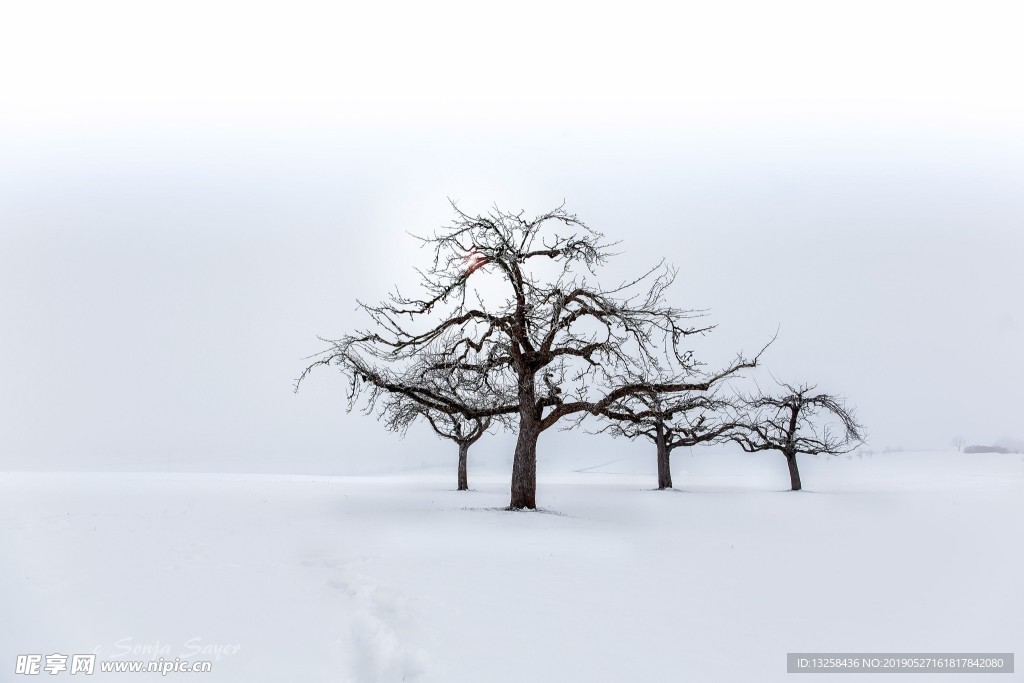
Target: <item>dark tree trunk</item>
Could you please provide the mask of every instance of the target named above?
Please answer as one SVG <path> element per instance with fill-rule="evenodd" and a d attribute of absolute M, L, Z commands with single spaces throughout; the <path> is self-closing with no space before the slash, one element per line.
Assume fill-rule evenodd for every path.
<path fill-rule="evenodd" d="M 536 449 L 539 433 L 538 429 L 520 425 L 520 429 L 515 452 L 512 476 L 510 509 L 536 509 Z"/>
<path fill-rule="evenodd" d="M 796 491 L 801 490 L 801 483 L 796 460 L 796 449 L 795 445 L 798 426 L 798 418 L 802 403 L 796 403 L 790 406 L 791 413 L 787 432 L 787 439 L 785 448 L 783 452 L 787 460 L 791 482 L 791 490 Z"/>
<path fill-rule="evenodd" d="M 668 448 L 664 425 L 659 423 L 656 428 L 657 466 L 658 464 L 658 490 L 673 488 L 670 462 L 670 449 Z"/>
<path fill-rule="evenodd" d="M 788 465 L 791 482 L 791 490 L 796 491 L 801 490 L 801 482 L 795 453 L 785 453 Z"/>
<path fill-rule="evenodd" d="M 469 445 L 468 443 L 459 443 L 459 450 L 458 475 L 458 490 L 463 491 L 468 489 L 468 480 L 467 465 Z"/>
<path fill-rule="evenodd" d="M 519 432 L 514 457 L 511 487 L 510 509 L 536 509 L 536 452 L 540 431 L 540 422 L 536 407 L 535 390 L 532 376 L 520 378 L 519 386 L 520 410 Z"/>

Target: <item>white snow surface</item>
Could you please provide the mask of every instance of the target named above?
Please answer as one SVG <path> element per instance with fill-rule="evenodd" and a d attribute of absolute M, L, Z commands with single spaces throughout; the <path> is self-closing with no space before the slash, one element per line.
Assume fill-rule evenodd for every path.
<path fill-rule="evenodd" d="M 13 674 L 17 654 L 90 653 L 103 659 L 213 659 L 213 671 L 202 676 L 169 673 L 166 679 L 240 682 L 403 681 L 473 682 L 534 681 L 787 681 L 786 652 L 1015 652 L 1024 655 L 1024 549 L 1024 455 L 896 453 L 801 461 L 805 491 L 790 493 L 782 456 L 707 452 L 673 455 L 676 491 L 654 491 L 653 448 L 649 458 L 628 457 L 605 465 L 566 455 L 542 466 L 536 511 L 508 512 L 508 472 L 470 468 L 471 492 L 454 491 L 454 469 L 378 477 L 124 473 L 0 472 L 0 680 L 32 680 Z M 156 680 L 159 674 L 97 673 L 90 680 Z M 955 675 L 956 682 L 1009 680 L 1018 675 Z M 838 675 L 798 675 L 799 681 L 852 679 Z M 896 681 L 930 680 L 926 674 L 900 674 Z"/>

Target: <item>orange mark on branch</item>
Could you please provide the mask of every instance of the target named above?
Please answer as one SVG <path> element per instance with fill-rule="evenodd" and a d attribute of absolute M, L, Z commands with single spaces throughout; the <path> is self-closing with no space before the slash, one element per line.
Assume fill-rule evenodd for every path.
<path fill-rule="evenodd" d="M 465 270 L 467 274 L 471 273 L 486 263 L 486 257 L 478 252 L 474 251 L 461 258 Z"/>

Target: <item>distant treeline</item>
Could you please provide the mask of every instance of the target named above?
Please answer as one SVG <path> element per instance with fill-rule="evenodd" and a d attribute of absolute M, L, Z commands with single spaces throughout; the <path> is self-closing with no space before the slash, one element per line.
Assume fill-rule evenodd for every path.
<path fill-rule="evenodd" d="M 1018 451 L 1011 451 L 1010 449 L 1000 446 L 971 445 L 964 448 L 964 453 L 997 453 L 1006 454 Z"/>

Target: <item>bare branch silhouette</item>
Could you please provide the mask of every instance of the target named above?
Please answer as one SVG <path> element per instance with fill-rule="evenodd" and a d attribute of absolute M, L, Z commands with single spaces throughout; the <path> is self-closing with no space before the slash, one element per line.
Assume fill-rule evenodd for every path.
<path fill-rule="evenodd" d="M 862 425 L 858 422 L 852 409 L 846 406 L 842 400 L 831 394 L 813 393 L 816 387 L 812 385 L 779 383 L 779 389 L 774 393 L 760 393 L 742 398 L 742 412 L 732 419 L 742 427 L 728 437 L 747 452 L 778 451 L 785 455 L 789 468 L 792 490 L 800 490 L 802 486 L 796 458 L 798 454 L 818 455 L 823 454 L 836 455 L 852 451 L 865 440 Z"/>

